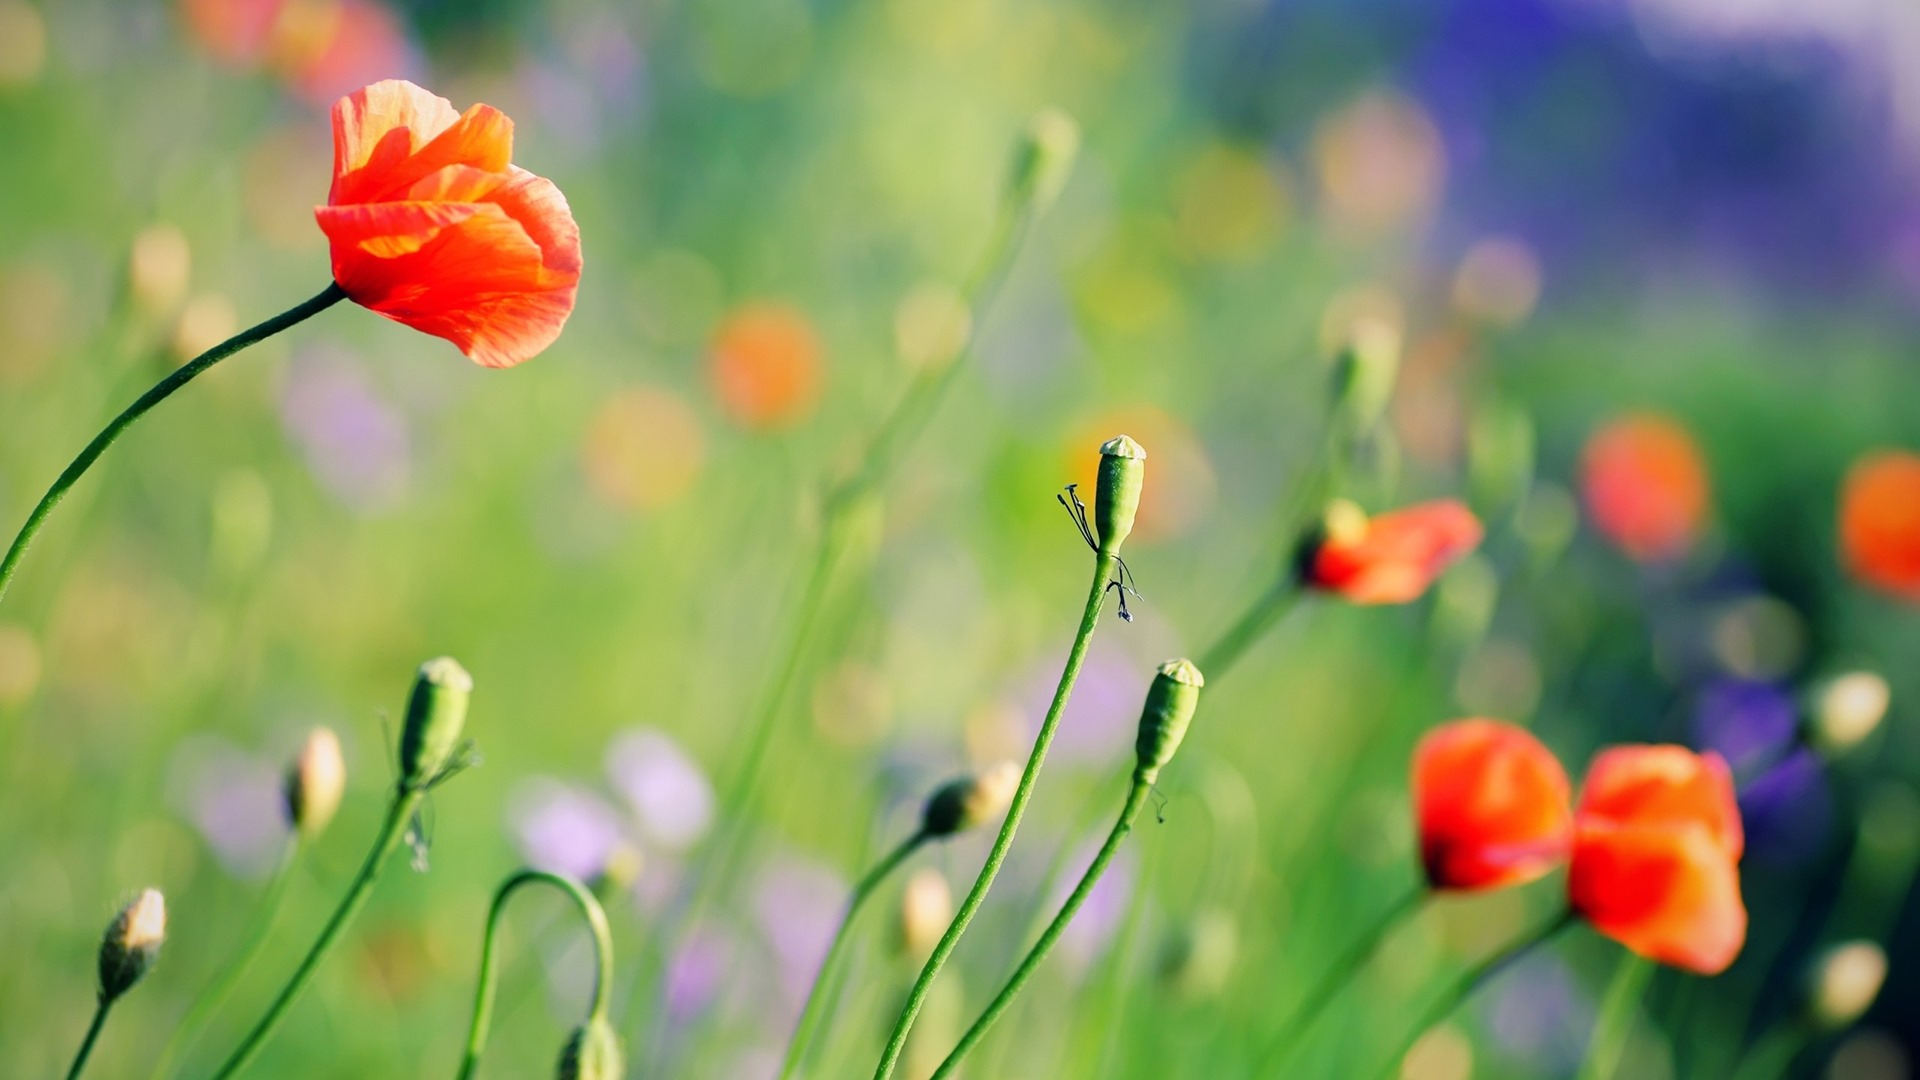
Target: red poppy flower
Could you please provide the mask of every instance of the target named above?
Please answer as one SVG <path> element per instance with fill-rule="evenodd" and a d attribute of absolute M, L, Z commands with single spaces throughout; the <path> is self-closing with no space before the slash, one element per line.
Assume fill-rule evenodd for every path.
<path fill-rule="evenodd" d="M 1591 767 L 1577 812 L 1569 882 L 1570 905 L 1603 933 L 1647 958 L 1704 974 L 1716 974 L 1732 963 L 1744 944 L 1748 918 L 1740 892 L 1738 861 L 1743 851 L 1743 830 L 1729 770 L 1717 753 L 1695 754 L 1678 746 L 1628 746 L 1604 751 Z"/>
<path fill-rule="evenodd" d="M 1566 858 L 1573 833 L 1570 783 L 1559 761 L 1527 731 L 1509 723 L 1478 718 L 1450 722 L 1424 736 L 1413 757 L 1412 782 L 1426 876 L 1435 890 L 1484 890 L 1526 883 L 1544 875 Z"/>
<path fill-rule="evenodd" d="M 1884 451 L 1865 457 L 1850 469 L 1843 488 L 1839 527 L 1841 544 L 1847 568 L 1863 582 L 1910 600 L 1920 601 L 1920 455 L 1899 451 Z"/>
<path fill-rule="evenodd" d="M 1631 558 L 1647 562 L 1669 559 L 1684 553 L 1700 530 L 1708 508 L 1709 484 L 1701 455 L 1688 432 L 1672 420 L 1655 414 L 1625 416 L 1605 426 L 1590 439 L 1582 458 L 1582 495 L 1596 528 Z"/>
<path fill-rule="evenodd" d="M 352 300 L 391 319 L 452 342 L 474 361 L 488 367 L 509 367 L 536 355 L 556 339 L 573 307 L 581 265 L 579 234 L 565 199 L 553 183 L 510 164 L 513 122 L 491 106 L 477 105 L 459 115 L 447 101 L 407 82 L 389 79 L 342 98 L 333 108 L 335 167 L 328 204 L 315 212 L 330 243 L 335 280 Z"/>
<path fill-rule="evenodd" d="M 1475 516 L 1461 502 L 1440 499 L 1369 518 L 1350 504 L 1339 504 L 1328 515 L 1324 530 L 1303 558 L 1303 583 L 1361 604 L 1389 604 L 1410 602 L 1424 593 L 1438 575 L 1479 545 L 1484 530 Z"/>

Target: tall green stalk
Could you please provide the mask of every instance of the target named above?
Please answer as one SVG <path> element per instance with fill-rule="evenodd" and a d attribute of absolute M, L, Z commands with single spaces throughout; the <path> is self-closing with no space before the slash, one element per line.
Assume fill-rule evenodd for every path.
<path fill-rule="evenodd" d="M 874 1073 L 875 1080 L 884 1080 L 892 1075 L 905 1048 L 907 1037 L 934 981 L 985 898 L 1009 850 L 1090 644 L 1118 560 L 1117 549 L 1106 546 L 1095 555 L 1092 581 L 1079 626 L 1052 701 L 1044 719 L 1011 804 L 993 846 L 970 891 L 920 973 L 899 1016 Z"/>
<path fill-rule="evenodd" d="M 295 833 L 288 841 L 262 898 L 253 929 L 233 959 L 210 986 L 200 994 L 164 1046 L 151 1075 L 152 1080 L 161 1080 L 168 1075 L 177 1056 L 190 1050 L 202 1034 L 205 1025 L 231 994 L 253 964 L 277 921 L 301 846 L 299 835 Z"/>
<path fill-rule="evenodd" d="M 112 1004 L 111 1000 L 103 996 L 99 1001 L 88 1029 L 67 1074 L 67 1080 L 77 1080 L 82 1074 L 100 1034 L 103 1029 Z"/>
<path fill-rule="evenodd" d="M 1368 964 L 1391 932 L 1416 911 L 1431 894 L 1423 882 L 1409 891 L 1392 904 L 1373 925 L 1347 948 L 1301 1001 L 1292 1017 L 1279 1027 L 1261 1056 L 1261 1075 L 1280 1075 L 1283 1067 L 1348 980 Z"/>
<path fill-rule="evenodd" d="M 1622 957 L 1603 1000 L 1580 1072 L 1576 1080 L 1610 1080 L 1615 1074 L 1622 1055 L 1635 1009 L 1641 1000 L 1654 971 L 1654 962 L 1627 952 Z"/>
<path fill-rule="evenodd" d="M 366 860 L 311 948 L 269 1008 L 211 1079 L 225 1080 L 236 1075 L 250 1063 L 282 1021 L 287 1011 L 307 986 L 341 934 L 365 904 L 388 859 L 399 844 L 427 792 L 426 786 L 397 785 L 384 821 Z"/>
<path fill-rule="evenodd" d="M 561 890 L 571 899 L 588 924 L 595 948 L 595 973 L 588 1024 L 606 1024 L 611 1000 L 614 956 L 609 923 L 601 905 L 584 885 L 564 875 L 528 869 L 513 874 L 496 890 L 485 927 L 476 995 L 466 1046 L 458 1076 L 462 1080 L 469 1080 L 475 1074 L 489 1038 L 497 981 L 496 945 L 505 905 L 515 892 L 528 885 L 546 884 Z"/>
<path fill-rule="evenodd" d="M 1128 796 L 1108 837 L 1055 917 L 1029 951 L 998 993 L 933 1074 L 933 1080 L 949 1077 L 1005 1011 L 1035 972 L 1083 905 L 1131 829 L 1151 790 L 1151 783 L 1137 773 L 1130 785 Z"/>
<path fill-rule="evenodd" d="M 854 888 L 843 917 L 810 989 L 783 1062 L 779 1078 L 786 1080 L 800 1073 L 823 1016 L 822 1010 L 829 995 L 822 992 L 839 965 L 850 938 L 849 931 L 861 908 L 879 885 L 930 838 L 927 832 L 919 830 L 893 849 L 863 876 Z"/>
<path fill-rule="evenodd" d="M 1249 606 L 1242 615 L 1201 657 L 1200 666 L 1214 681 L 1236 664 L 1250 647 L 1274 627 L 1299 601 L 1302 591 L 1294 575 L 1289 572 L 1280 578 Z"/>
<path fill-rule="evenodd" d="M 328 287 L 312 298 L 227 339 L 166 376 L 106 425 L 65 469 L 33 509 L 0 563 L 0 599 L 4 597 L 23 557 L 54 508 L 100 456 L 148 411 L 223 359 L 303 321 L 348 298 L 336 283 L 329 282 Z"/>

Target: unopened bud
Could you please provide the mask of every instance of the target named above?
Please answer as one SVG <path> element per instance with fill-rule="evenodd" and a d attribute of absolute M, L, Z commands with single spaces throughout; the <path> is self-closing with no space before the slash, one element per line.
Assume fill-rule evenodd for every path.
<path fill-rule="evenodd" d="M 903 953 L 917 959 L 928 955 L 947 930 L 954 916 L 953 898 L 945 875 L 932 867 L 916 871 L 908 880 L 903 893 L 900 916 L 900 942 Z"/>
<path fill-rule="evenodd" d="M 1197 705 L 1204 678 L 1198 668 L 1187 659 L 1174 659 L 1161 664 L 1149 688 L 1139 727 L 1136 743 L 1136 777 L 1144 783 L 1155 783 L 1161 770 L 1173 757 L 1183 740 Z"/>
<path fill-rule="evenodd" d="M 1860 940 L 1836 945 L 1818 955 L 1809 970 L 1808 1005 L 1812 1019 L 1827 1029 L 1840 1029 L 1851 1025 L 1870 1008 L 1881 991 L 1888 969 L 1888 961 L 1884 950 L 1876 943 Z"/>
<path fill-rule="evenodd" d="M 121 909 L 109 926 L 103 938 L 98 956 L 99 992 L 101 1002 L 111 1002 L 123 995 L 142 979 L 156 960 L 167 932 L 164 896 L 157 890 L 149 887 Z"/>
<path fill-rule="evenodd" d="M 953 780 L 938 788 L 924 806 L 922 831 L 926 836 L 936 838 L 950 836 L 977 826 L 1001 815 L 1011 803 L 1021 777 L 1021 767 L 1011 762 L 1002 762 L 979 773 Z"/>
<path fill-rule="evenodd" d="M 618 1036 L 604 1017 L 595 1016 L 573 1031 L 563 1049 L 556 1075 L 559 1080 L 621 1080 L 625 1072 L 625 1056 Z"/>
<path fill-rule="evenodd" d="M 1347 344 L 1336 358 L 1332 382 L 1334 408 L 1349 431 L 1362 432 L 1372 429 L 1380 419 L 1393 393 L 1401 358 L 1401 336 L 1396 326 L 1386 319 L 1365 318 L 1355 322 Z"/>
<path fill-rule="evenodd" d="M 1094 525 L 1101 552 L 1108 554 L 1116 553 L 1133 528 L 1144 484 L 1146 451 L 1132 438 L 1121 434 L 1101 445 L 1096 487 Z"/>
<path fill-rule="evenodd" d="M 473 682 L 468 672 L 454 659 L 442 657 L 424 662 L 419 669 L 409 698 L 400 746 L 401 782 L 408 787 L 419 787 L 431 783 L 446 764 L 462 733 Z"/>
<path fill-rule="evenodd" d="M 310 731 L 287 774 L 284 792 L 289 821 L 302 838 L 310 840 L 318 836 L 331 821 L 341 802 L 345 781 L 345 769 L 340 741 L 330 728 L 318 727 Z"/>
<path fill-rule="evenodd" d="M 1815 713 L 1815 736 L 1821 747 L 1830 752 L 1841 752 L 1856 746 L 1875 731 L 1883 719 L 1890 704 L 1890 689 L 1885 679 L 1874 672 L 1860 671 L 1842 675 L 1829 682 L 1819 696 Z"/>
<path fill-rule="evenodd" d="M 1076 122 L 1064 112 L 1048 107 L 1033 117 L 1015 154 L 1009 185 L 1010 198 L 1037 213 L 1047 210 L 1064 186 L 1077 156 L 1080 143 L 1080 131 Z"/>

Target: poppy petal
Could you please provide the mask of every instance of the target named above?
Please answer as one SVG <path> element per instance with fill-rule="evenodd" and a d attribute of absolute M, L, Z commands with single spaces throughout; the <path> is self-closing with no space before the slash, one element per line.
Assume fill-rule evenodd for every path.
<path fill-rule="evenodd" d="M 1568 886 L 1571 906 L 1602 932 L 1642 956 L 1702 974 L 1719 974 L 1736 958 L 1744 944 L 1748 922 L 1735 862 L 1726 857 L 1720 840 L 1703 824 L 1678 827 L 1621 826 L 1597 820 L 1583 822 L 1577 832 Z"/>

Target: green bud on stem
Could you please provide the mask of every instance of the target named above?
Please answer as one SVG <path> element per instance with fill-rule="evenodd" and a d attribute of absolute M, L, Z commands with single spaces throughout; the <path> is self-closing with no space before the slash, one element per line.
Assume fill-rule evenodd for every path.
<path fill-rule="evenodd" d="M 999 816 L 1010 805 L 1021 776 L 1021 767 L 1011 762 L 1002 762 L 979 773 L 958 778 L 943 785 L 927 800 L 923 813 L 922 833 L 929 838 L 942 838 L 973 828 Z"/>
<path fill-rule="evenodd" d="M 442 656 L 421 665 L 409 698 L 400 746 L 401 783 L 409 789 L 430 784 L 445 766 L 462 733 L 473 683 L 471 676 L 456 660 Z"/>
<path fill-rule="evenodd" d="M 574 1030 L 563 1049 L 557 1071 L 557 1080 L 621 1080 L 625 1072 L 625 1056 L 618 1036 L 604 1017 L 596 1015 Z"/>
<path fill-rule="evenodd" d="M 1135 775 L 1142 782 L 1150 784 L 1156 781 L 1161 770 L 1173 757 L 1183 740 L 1197 705 L 1204 678 L 1198 668 L 1187 659 L 1175 659 L 1160 665 L 1149 689 L 1140 722 L 1136 744 L 1137 761 Z"/>
<path fill-rule="evenodd" d="M 1146 450 L 1132 438 L 1120 434 L 1102 445 L 1095 495 L 1094 525 L 1101 552 L 1105 554 L 1116 554 L 1133 527 L 1144 484 Z"/>
<path fill-rule="evenodd" d="M 163 895 L 157 889 L 147 888 L 121 909 L 104 933 L 98 957 L 99 995 L 101 1003 L 110 1003 L 123 995 L 142 979 L 156 960 L 166 934 L 166 909 Z"/>
<path fill-rule="evenodd" d="M 1048 107 L 1033 117 L 1015 154 L 1009 182 L 1009 197 L 1035 213 L 1045 211 L 1063 188 L 1077 156 L 1080 143 L 1080 129 L 1072 118 L 1058 109 Z"/>

